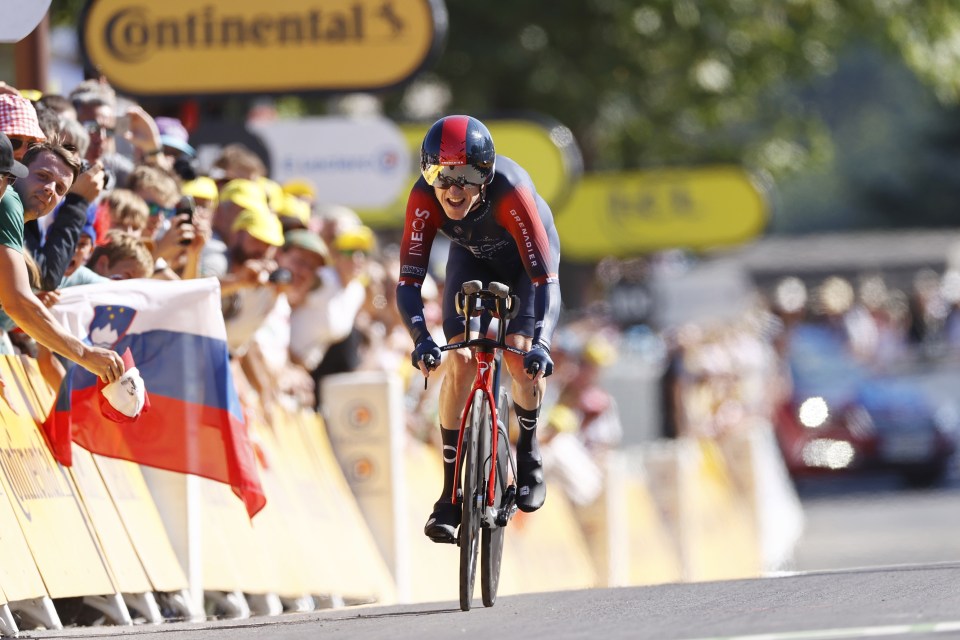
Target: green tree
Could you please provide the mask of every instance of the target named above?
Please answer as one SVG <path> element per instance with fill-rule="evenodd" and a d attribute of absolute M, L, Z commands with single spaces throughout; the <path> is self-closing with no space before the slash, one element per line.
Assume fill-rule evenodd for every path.
<path fill-rule="evenodd" d="M 531 110 L 550 115 L 571 128 L 583 150 L 586 166 L 593 170 L 716 162 L 741 162 L 777 175 L 827 160 L 832 154 L 831 138 L 819 115 L 788 90 L 799 82 L 834 72 L 837 55 L 852 41 L 865 39 L 888 51 L 901 54 L 918 75 L 932 84 L 943 101 L 956 101 L 960 95 L 960 65 L 948 45 L 960 30 L 960 5 L 954 2 L 911 3 L 905 0 L 786 0 L 778 3 L 767 0 L 589 0 L 548 3 L 512 3 L 507 11 L 489 3 L 448 0 L 449 28 L 445 52 L 432 71 L 420 80 L 447 85 L 451 100 L 446 110 L 491 113 Z M 391 114 L 404 114 L 398 95 L 389 100 Z"/>

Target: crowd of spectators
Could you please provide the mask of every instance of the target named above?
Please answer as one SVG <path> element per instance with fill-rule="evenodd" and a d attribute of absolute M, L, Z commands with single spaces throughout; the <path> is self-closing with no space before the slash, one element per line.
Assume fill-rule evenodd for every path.
<path fill-rule="evenodd" d="M 218 277 L 228 345 L 242 388 L 256 394 L 255 403 L 266 409 L 285 399 L 307 407 L 318 407 L 320 382 L 325 375 L 358 368 L 367 337 L 363 318 L 384 316 L 384 293 L 371 297 L 370 291 L 388 292 L 390 276 L 377 260 L 378 246 L 376 235 L 348 207 L 319 207 L 313 187 L 305 181 L 273 182 L 262 159 L 242 144 L 227 144 L 208 168 L 200 167 L 186 127 L 177 118 L 152 116 L 139 105 L 117 94 L 103 79 L 84 81 L 66 95 L 24 92 L 0 82 L 0 130 L 13 152 L 4 179 L 3 206 L 22 218 L 22 248 L 16 232 L 7 243 L 22 253 L 34 297 L 48 307 L 56 304 L 62 288 L 114 279 L 148 278 L 175 279 Z M 46 348 L 12 319 L 18 297 L 7 295 L 11 315 L 0 312 L 0 354 L 26 353 L 40 358 L 47 381 L 54 385 L 62 375 L 62 365 Z"/>

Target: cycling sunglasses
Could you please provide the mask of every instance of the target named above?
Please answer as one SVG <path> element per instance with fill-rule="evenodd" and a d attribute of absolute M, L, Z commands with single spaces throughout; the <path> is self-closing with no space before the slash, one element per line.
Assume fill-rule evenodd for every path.
<path fill-rule="evenodd" d="M 422 169 L 422 174 L 428 185 L 444 189 L 457 185 L 462 188 L 468 185 L 481 186 L 487 183 L 490 170 L 483 170 L 469 164 L 461 165 L 448 165 L 428 164 Z"/>

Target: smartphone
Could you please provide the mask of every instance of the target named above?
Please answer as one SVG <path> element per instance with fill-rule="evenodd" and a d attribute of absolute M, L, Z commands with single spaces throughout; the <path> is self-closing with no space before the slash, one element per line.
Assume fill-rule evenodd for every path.
<path fill-rule="evenodd" d="M 179 224 L 192 224 L 193 222 L 195 210 L 195 203 L 194 198 L 190 195 L 183 195 L 179 201 L 175 210 L 175 216 L 180 216 L 187 213 L 188 219 L 179 221 Z M 180 244 L 185 246 L 191 243 L 191 239 L 181 239 Z"/>

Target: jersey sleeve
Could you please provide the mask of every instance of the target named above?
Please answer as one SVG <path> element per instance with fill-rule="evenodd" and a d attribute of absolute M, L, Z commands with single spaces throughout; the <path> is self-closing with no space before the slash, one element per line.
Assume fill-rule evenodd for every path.
<path fill-rule="evenodd" d="M 502 198 L 496 212 L 498 223 L 509 231 L 516 244 L 525 268 L 535 286 L 534 311 L 536 315 L 533 339 L 534 343 L 540 343 L 549 349 L 553 333 L 558 323 L 560 311 L 560 293 L 558 277 L 559 259 L 559 237 L 553 221 L 552 214 L 545 202 L 524 186 L 518 186 Z"/>
<path fill-rule="evenodd" d="M 427 273 L 431 248 L 441 223 L 438 203 L 431 193 L 417 183 L 412 190 L 408 200 L 400 251 L 400 262 L 399 279 L 397 287 L 397 300 L 398 310 L 415 344 L 419 342 L 430 335 L 424 317 L 421 287 Z"/>

